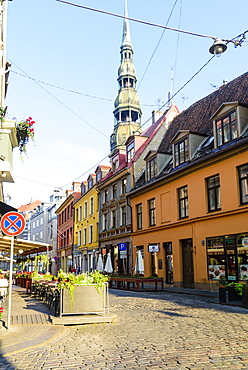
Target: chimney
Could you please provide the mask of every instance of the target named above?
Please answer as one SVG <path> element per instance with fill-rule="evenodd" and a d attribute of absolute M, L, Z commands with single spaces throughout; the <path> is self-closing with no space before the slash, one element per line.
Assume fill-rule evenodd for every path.
<path fill-rule="evenodd" d="M 153 110 L 152 113 L 152 124 L 154 124 L 163 114 L 163 112 L 161 111 L 157 111 Z"/>

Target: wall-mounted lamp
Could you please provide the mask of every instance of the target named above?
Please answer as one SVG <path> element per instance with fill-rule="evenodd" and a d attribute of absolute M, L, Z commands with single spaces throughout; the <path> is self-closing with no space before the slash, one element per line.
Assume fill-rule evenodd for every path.
<path fill-rule="evenodd" d="M 23 250 L 21 248 L 19 251 L 19 254 L 22 254 L 23 252 Z"/>
<path fill-rule="evenodd" d="M 226 43 L 222 40 L 218 38 L 216 38 L 212 46 L 210 47 L 209 52 L 212 54 L 217 55 L 222 53 L 226 51 L 227 47 Z"/>

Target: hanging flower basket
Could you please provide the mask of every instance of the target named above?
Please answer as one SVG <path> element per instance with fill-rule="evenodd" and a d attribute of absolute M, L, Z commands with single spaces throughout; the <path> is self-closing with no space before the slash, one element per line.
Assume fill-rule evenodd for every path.
<path fill-rule="evenodd" d="M 34 127 L 35 121 L 30 117 L 25 120 L 20 121 L 17 125 L 17 135 L 19 143 L 19 150 L 21 154 L 24 153 L 26 154 L 27 153 L 26 148 L 26 146 L 30 139 L 33 141 L 34 141 Z"/>

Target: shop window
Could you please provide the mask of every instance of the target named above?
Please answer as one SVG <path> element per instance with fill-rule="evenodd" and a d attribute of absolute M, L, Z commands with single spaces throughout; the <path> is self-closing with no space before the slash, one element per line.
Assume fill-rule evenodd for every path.
<path fill-rule="evenodd" d="M 239 276 L 239 280 L 247 280 L 248 278 L 248 233 L 244 233 L 242 234 L 238 234 L 237 237 L 237 246 L 238 264 Z"/>
<path fill-rule="evenodd" d="M 215 122 L 215 130 L 216 134 L 217 144 L 218 147 L 236 138 L 237 138 L 237 128 L 236 111 L 232 111 L 227 115 L 223 117 Z"/>
<path fill-rule="evenodd" d="M 246 164 L 239 167 L 238 168 L 239 178 L 240 196 L 240 203 L 241 205 L 246 204 L 248 203 L 248 164 Z"/>
<path fill-rule="evenodd" d="M 156 221 L 155 206 L 155 199 L 152 199 L 148 201 L 149 211 L 149 226 L 154 226 L 156 225 Z"/>
<path fill-rule="evenodd" d="M 178 193 L 179 207 L 179 217 L 180 219 L 188 217 L 188 187 L 186 186 L 183 187 L 178 189 Z"/>
<path fill-rule="evenodd" d="M 209 280 L 217 280 L 221 278 L 226 278 L 225 269 L 225 264 L 224 243 L 224 238 L 225 237 L 221 236 L 220 237 L 208 238 L 207 241 L 207 254 L 208 274 Z"/>
<path fill-rule="evenodd" d="M 219 175 L 216 175 L 211 177 L 206 180 L 207 182 L 208 202 L 208 210 L 209 212 L 221 210 L 220 191 L 220 180 Z"/>
<path fill-rule="evenodd" d="M 189 142 L 188 137 L 175 144 L 174 145 L 174 159 L 175 167 L 176 167 L 188 161 L 189 159 Z"/>
<path fill-rule="evenodd" d="M 142 221 L 142 203 L 141 203 L 136 206 L 137 214 L 137 229 L 142 229 L 143 226 Z"/>

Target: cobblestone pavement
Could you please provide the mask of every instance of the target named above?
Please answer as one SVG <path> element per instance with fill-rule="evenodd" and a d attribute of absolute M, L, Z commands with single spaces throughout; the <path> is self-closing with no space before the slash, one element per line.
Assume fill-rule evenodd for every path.
<path fill-rule="evenodd" d="M 51 340 L 27 349 L 5 354 L 0 359 L 0 369 L 38 370 L 77 369 L 126 369 L 130 370 L 135 369 L 151 370 L 162 369 L 168 370 L 179 369 L 206 370 L 211 369 L 226 370 L 239 369 L 248 369 L 248 310 L 239 307 L 225 306 L 219 305 L 216 299 L 182 294 L 163 293 L 141 293 L 111 290 L 110 303 L 111 312 L 118 314 L 118 322 L 114 324 L 100 324 L 64 327 L 60 334 Z"/>

